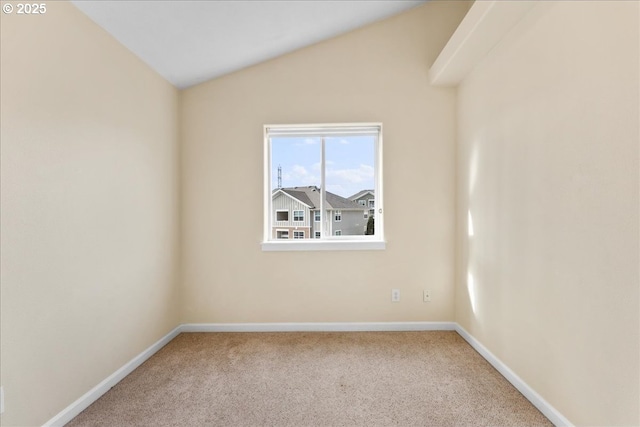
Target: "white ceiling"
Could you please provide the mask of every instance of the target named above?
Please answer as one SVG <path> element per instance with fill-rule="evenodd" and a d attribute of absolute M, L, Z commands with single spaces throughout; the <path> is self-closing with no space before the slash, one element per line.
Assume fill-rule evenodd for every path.
<path fill-rule="evenodd" d="M 234 1 L 150 0 L 135 1 L 109 0 L 91 1 L 73 0 L 73 4 L 171 83 L 181 89 L 275 57 L 388 17 L 420 4 L 426 1 L 382 0 L 375 1 L 359 0 Z"/>

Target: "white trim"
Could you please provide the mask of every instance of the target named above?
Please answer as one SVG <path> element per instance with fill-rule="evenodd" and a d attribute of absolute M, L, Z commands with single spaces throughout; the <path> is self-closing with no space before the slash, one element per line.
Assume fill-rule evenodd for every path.
<path fill-rule="evenodd" d="M 462 337 L 508 381 L 528 400 L 556 426 L 573 426 L 573 424 L 543 398 L 523 380 L 517 375 L 505 364 L 493 354 L 482 344 L 462 327 L 456 323 L 455 330 Z"/>
<path fill-rule="evenodd" d="M 376 331 L 454 331 L 456 327 L 456 322 L 311 322 L 307 323 L 212 323 L 204 324 L 200 323 L 190 324 L 183 324 L 180 332 L 353 332 Z"/>
<path fill-rule="evenodd" d="M 457 86 L 467 75 L 504 36 L 507 32 L 525 16 L 537 1 L 508 1 L 495 0 L 491 1 L 476 1 L 469 10 L 429 70 L 431 84 L 443 86 Z"/>
<path fill-rule="evenodd" d="M 276 228 L 275 231 L 276 232 L 275 239 L 278 240 L 289 240 L 289 228 Z M 284 238 L 278 237 L 278 232 L 285 232 L 287 233 L 287 237 L 286 239 Z"/>
<path fill-rule="evenodd" d="M 177 336 L 183 329 L 181 324 L 166 335 L 123 366 L 90 390 L 43 425 L 43 427 L 63 426 L 70 421 L 93 403 L 148 359 Z"/>
<path fill-rule="evenodd" d="M 375 240 L 337 240 L 315 239 L 299 239 L 295 241 L 282 239 L 277 240 L 262 242 L 261 247 L 262 251 L 274 252 L 285 251 L 318 251 L 359 250 L 385 250 L 387 242 Z"/>
<path fill-rule="evenodd" d="M 297 137 L 306 136 L 318 136 L 322 137 L 335 135 L 336 134 L 340 135 L 351 134 L 359 135 L 366 134 L 375 134 L 381 132 L 382 127 L 381 123 L 322 123 L 318 124 L 275 124 L 277 125 L 270 124 L 264 125 L 264 131 L 266 136 L 293 136 Z"/>
<path fill-rule="evenodd" d="M 331 123 L 327 124 L 263 125 L 264 151 L 264 196 L 263 229 L 262 251 L 301 250 L 354 250 L 385 249 L 384 238 L 384 227 L 382 203 L 383 197 L 383 164 L 382 160 L 383 154 L 383 128 L 382 123 Z M 378 240 L 374 242 L 365 238 L 358 244 L 351 242 L 345 245 L 326 244 L 321 247 L 315 245 L 293 249 L 289 246 L 282 246 L 272 235 L 272 229 L 278 221 L 274 221 L 273 214 L 273 196 L 283 189 L 275 190 L 271 189 L 272 141 L 272 136 L 294 136 L 298 137 L 312 135 L 321 138 L 321 165 L 325 165 L 325 136 L 340 135 L 370 135 L 374 137 L 374 174 L 375 190 L 365 190 L 361 197 L 372 194 L 379 211 L 368 214 L 376 220 L 374 237 Z M 321 185 L 320 203 L 321 221 L 320 227 L 322 231 L 321 238 L 316 240 L 323 240 L 333 235 L 333 224 L 342 220 L 335 221 L 335 212 L 326 209 L 326 194 L 325 185 Z M 321 182 L 326 183 L 326 167 L 321 167 Z M 294 224 L 292 213 L 290 213 L 289 223 Z M 314 214 L 313 220 L 309 217 L 309 223 L 316 222 Z M 293 198 L 287 192 L 283 193 Z M 298 238 L 297 245 L 301 244 Z"/>
<path fill-rule="evenodd" d="M 290 218 L 290 213 L 289 209 L 276 209 L 276 217 L 274 222 L 277 223 L 283 223 L 288 222 L 286 223 L 292 222 L 288 219 Z M 280 213 L 281 212 L 287 212 L 287 220 L 278 220 L 278 213 Z"/>
<path fill-rule="evenodd" d="M 293 217 L 292 223 L 293 222 L 298 222 L 296 223 L 305 222 L 305 210 L 295 209 L 293 211 L 292 209 Z M 295 220 L 296 216 L 295 213 L 297 212 L 302 212 L 302 220 Z"/>
<path fill-rule="evenodd" d="M 305 230 L 293 230 L 293 236 L 292 236 L 294 240 L 306 239 L 305 238 L 305 234 L 306 236 Z M 302 233 L 302 237 L 300 237 L 296 238 L 295 234 L 297 233 Z"/>

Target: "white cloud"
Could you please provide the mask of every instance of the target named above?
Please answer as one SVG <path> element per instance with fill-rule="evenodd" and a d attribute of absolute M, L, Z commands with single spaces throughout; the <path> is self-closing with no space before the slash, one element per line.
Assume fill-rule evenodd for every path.
<path fill-rule="evenodd" d="M 335 169 L 337 170 L 329 169 L 327 170 L 326 174 L 328 178 L 336 178 L 342 181 L 349 183 L 357 184 L 365 182 L 371 182 L 374 177 L 374 170 L 373 166 L 361 164 L 358 169 Z"/>
<path fill-rule="evenodd" d="M 320 165 L 321 166 L 320 162 L 317 162 L 312 165 L 312 169 L 315 171 L 320 171 L 321 169 Z M 331 160 L 327 161 L 324 163 L 328 166 L 334 165 L 336 163 L 333 161 L 329 161 Z"/>
<path fill-rule="evenodd" d="M 327 187 L 327 191 L 340 195 L 344 195 L 350 192 L 350 190 L 339 184 L 328 184 Z"/>
<path fill-rule="evenodd" d="M 300 146 L 311 145 L 315 145 L 319 143 L 319 141 L 318 139 L 310 138 L 305 138 L 301 143 L 297 143 L 294 145 Z"/>
<path fill-rule="evenodd" d="M 300 186 L 319 185 L 320 179 L 319 177 L 311 173 L 303 166 L 297 164 L 291 167 L 291 172 L 287 172 L 283 173 L 283 182 L 287 187 L 294 186 Z"/>
<path fill-rule="evenodd" d="M 294 165 L 292 168 L 292 174 L 299 177 L 307 176 L 308 175 L 308 171 L 303 166 L 299 165 Z"/>

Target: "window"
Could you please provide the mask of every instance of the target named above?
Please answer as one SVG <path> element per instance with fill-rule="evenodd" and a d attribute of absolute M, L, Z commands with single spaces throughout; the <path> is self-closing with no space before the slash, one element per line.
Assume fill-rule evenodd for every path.
<path fill-rule="evenodd" d="M 264 125 L 264 227 L 263 250 L 308 250 L 385 249 L 382 192 L 382 125 L 378 123 L 365 124 L 290 125 Z M 297 225 L 300 231 L 284 230 L 289 220 L 289 212 L 292 212 L 293 222 L 305 222 L 305 212 L 313 213 L 313 227 Z M 376 209 L 357 197 L 367 192 L 377 195 Z M 277 242 L 289 238 L 289 232 L 293 236 L 289 242 Z M 335 223 L 340 223 L 340 230 L 336 230 Z"/>
<path fill-rule="evenodd" d="M 277 230 L 277 234 L 276 235 L 277 239 L 289 239 L 289 231 L 287 230 Z"/>
<path fill-rule="evenodd" d="M 375 206 L 375 201 L 373 199 L 369 199 L 368 202 L 370 208 L 374 208 Z"/>

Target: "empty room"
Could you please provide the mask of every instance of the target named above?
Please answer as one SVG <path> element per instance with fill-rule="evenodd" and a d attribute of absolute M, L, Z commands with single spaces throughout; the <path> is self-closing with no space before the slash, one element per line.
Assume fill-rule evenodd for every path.
<path fill-rule="evenodd" d="M 639 1 L 45 1 L 2 1 L 0 17 L 0 426 L 561 426 L 640 426 L 640 6 Z"/>

